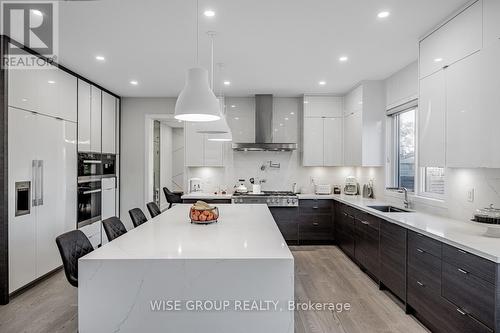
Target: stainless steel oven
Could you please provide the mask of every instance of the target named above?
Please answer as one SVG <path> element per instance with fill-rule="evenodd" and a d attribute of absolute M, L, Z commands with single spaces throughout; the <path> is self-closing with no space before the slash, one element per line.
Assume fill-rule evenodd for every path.
<path fill-rule="evenodd" d="M 102 165 L 101 154 L 93 153 L 78 153 L 78 174 L 79 180 L 88 180 L 94 178 L 100 178 L 102 175 Z"/>
<path fill-rule="evenodd" d="M 112 154 L 103 154 L 102 157 L 102 173 L 103 177 L 111 177 L 116 175 L 116 155 Z"/>
<path fill-rule="evenodd" d="M 78 227 L 80 228 L 86 225 L 91 224 L 101 219 L 101 202 L 102 196 L 101 179 L 97 179 L 93 180 L 88 181 L 84 180 L 78 180 L 78 209 L 77 213 L 78 217 Z"/>

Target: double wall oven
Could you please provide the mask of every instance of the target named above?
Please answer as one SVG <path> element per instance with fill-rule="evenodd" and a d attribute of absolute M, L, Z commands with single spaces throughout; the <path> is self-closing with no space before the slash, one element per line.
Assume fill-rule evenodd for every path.
<path fill-rule="evenodd" d="M 78 198 L 77 219 L 79 228 L 97 221 L 101 220 L 102 204 L 102 189 L 101 182 L 103 177 L 114 177 L 116 173 L 116 156 L 111 154 L 85 153 L 78 153 Z"/>

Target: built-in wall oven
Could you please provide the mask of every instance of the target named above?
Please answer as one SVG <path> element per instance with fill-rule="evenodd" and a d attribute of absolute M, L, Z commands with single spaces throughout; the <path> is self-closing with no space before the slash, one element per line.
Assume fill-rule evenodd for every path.
<path fill-rule="evenodd" d="M 78 180 L 78 209 L 77 213 L 78 225 L 78 229 L 86 225 L 91 224 L 97 221 L 101 220 L 101 204 L 102 196 L 101 179 L 85 180 Z"/>
<path fill-rule="evenodd" d="M 97 177 L 100 178 L 102 175 L 102 163 L 101 154 L 95 153 L 78 153 L 78 176 L 79 180 L 84 179 L 89 179 Z"/>

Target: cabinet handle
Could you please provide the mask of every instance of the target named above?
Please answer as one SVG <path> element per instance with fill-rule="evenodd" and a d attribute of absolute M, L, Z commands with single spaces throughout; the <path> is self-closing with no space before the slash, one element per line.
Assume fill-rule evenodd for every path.
<path fill-rule="evenodd" d="M 467 252 L 463 250 L 459 249 L 458 250 L 459 253 L 466 254 Z"/>
<path fill-rule="evenodd" d="M 457 312 L 458 312 L 462 315 L 466 315 L 466 312 L 465 312 L 459 308 L 457 308 Z"/>
<path fill-rule="evenodd" d="M 313 206 L 312 209 L 318 209 L 320 207 Z"/>
<path fill-rule="evenodd" d="M 419 248 L 417 248 L 416 251 L 420 253 L 425 253 L 425 251 Z"/>
<path fill-rule="evenodd" d="M 312 224 L 315 226 L 319 226 L 319 223 L 315 222 Z"/>
<path fill-rule="evenodd" d="M 421 287 L 424 287 L 425 286 L 422 282 L 418 281 L 417 280 L 417 284 Z"/>
<path fill-rule="evenodd" d="M 458 268 L 458 270 L 459 272 L 464 274 L 468 274 L 468 272 L 467 271 L 460 268 Z"/>
<path fill-rule="evenodd" d="M 365 225 L 369 225 L 369 222 L 361 220 L 360 221 L 361 223 Z"/>
<path fill-rule="evenodd" d="M 419 233 L 417 233 L 415 234 L 419 237 L 422 237 L 423 235 Z"/>

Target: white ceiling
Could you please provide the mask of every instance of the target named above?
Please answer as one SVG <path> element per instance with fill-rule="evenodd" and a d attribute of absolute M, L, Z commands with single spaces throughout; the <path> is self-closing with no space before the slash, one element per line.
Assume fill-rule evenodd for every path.
<path fill-rule="evenodd" d="M 272 93 L 278 96 L 296 96 L 306 93 L 343 93 L 363 79 L 383 79 L 417 58 L 417 42 L 420 37 L 466 2 L 462 0 L 221 0 L 200 0 L 200 62 L 206 69 L 210 63 L 208 30 L 217 31 L 215 42 L 215 62 L 224 64 L 223 73 L 216 73 L 216 91 L 220 91 L 223 80 L 230 80 L 232 84 L 223 91 L 227 96 L 246 96 L 258 93 Z M 185 70 L 195 64 L 196 0 L 105 0 L 105 1 L 60 2 L 59 41 L 60 62 L 118 94 L 124 96 L 149 97 L 176 97 L 184 84 Z M 377 12 L 388 9 L 392 14 L 385 20 L 377 19 Z M 208 18 L 201 14 L 208 7 L 216 12 L 216 17 Z M 342 55 L 349 55 L 349 62 L 339 63 L 338 58 Z M 103 64 L 95 60 L 97 54 L 107 58 Z M 128 84 L 133 79 L 140 83 L 136 86 Z M 320 79 L 328 83 L 324 86 L 317 85 Z"/>

